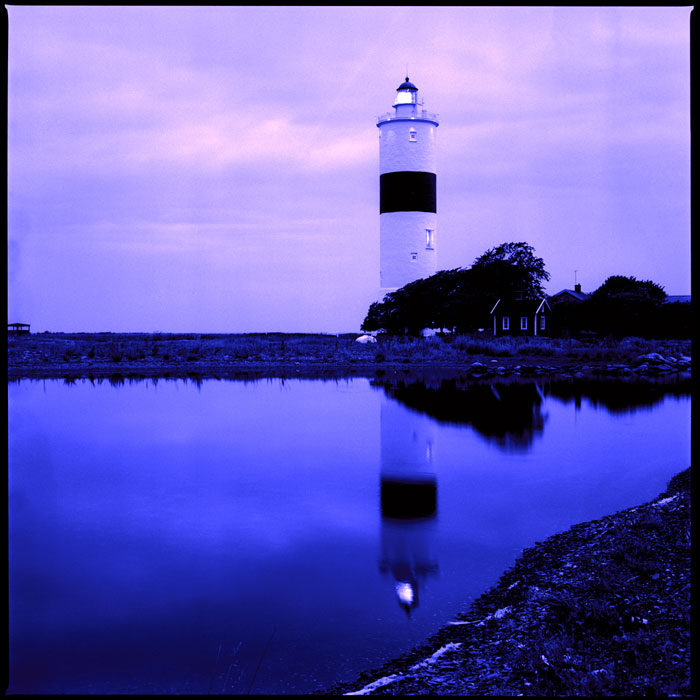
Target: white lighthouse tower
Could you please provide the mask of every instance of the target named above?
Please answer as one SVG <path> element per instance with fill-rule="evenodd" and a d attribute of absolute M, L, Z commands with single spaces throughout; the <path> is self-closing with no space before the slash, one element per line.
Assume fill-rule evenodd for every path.
<path fill-rule="evenodd" d="M 377 121 L 380 141 L 380 286 L 384 289 L 395 289 L 417 279 L 428 277 L 437 272 L 436 233 L 437 214 L 436 199 L 436 130 L 439 124 L 437 115 L 427 112 L 418 98 L 418 90 L 408 77 L 398 88 L 392 112 L 380 116 Z"/>

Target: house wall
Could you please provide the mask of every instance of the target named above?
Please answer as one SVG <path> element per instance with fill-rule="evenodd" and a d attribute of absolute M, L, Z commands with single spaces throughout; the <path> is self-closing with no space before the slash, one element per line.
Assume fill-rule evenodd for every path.
<path fill-rule="evenodd" d="M 523 314 L 517 313 L 512 314 L 506 313 L 501 314 L 494 314 L 494 336 L 549 336 L 551 328 L 551 315 L 546 313 L 545 316 L 545 329 L 541 330 L 539 325 L 542 314 L 527 314 L 527 329 L 523 330 L 520 325 L 520 319 Z M 503 329 L 503 316 L 508 316 L 510 321 L 508 330 Z M 537 331 L 535 334 L 535 323 L 537 323 Z"/>

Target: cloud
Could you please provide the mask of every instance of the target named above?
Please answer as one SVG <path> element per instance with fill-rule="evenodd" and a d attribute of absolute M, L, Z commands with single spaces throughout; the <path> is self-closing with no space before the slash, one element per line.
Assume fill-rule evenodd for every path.
<path fill-rule="evenodd" d="M 66 39 L 42 37 L 39 31 L 39 49 L 23 62 L 24 44 L 13 61 L 12 94 L 9 119 L 12 141 L 13 175 L 34 171 L 39 162 L 45 174 L 58 174 L 77 170 L 94 171 L 148 167 L 159 163 L 183 168 L 183 172 L 221 169 L 232 166 L 291 167 L 322 172 L 370 162 L 375 157 L 376 143 L 367 136 L 371 127 L 330 117 L 336 109 L 333 104 L 319 119 L 317 108 L 305 110 L 302 101 L 276 102 L 274 90 L 262 100 L 250 100 L 246 71 L 240 69 L 221 81 L 221 74 L 212 75 L 205 65 L 174 65 L 150 48 L 117 46 L 91 39 L 76 44 Z"/>
<path fill-rule="evenodd" d="M 347 168 L 364 163 L 369 165 L 375 156 L 376 144 L 368 140 L 366 130 L 356 130 L 354 134 L 340 128 L 319 133 L 312 125 L 297 124 L 285 117 L 272 117 L 257 119 L 243 119 L 237 115 L 229 113 L 214 116 L 202 121 L 188 120 L 180 124 L 152 133 L 138 133 L 125 150 L 127 159 L 138 164 L 160 161 L 196 169 L 221 168 L 233 166 L 253 165 L 259 169 L 296 168 L 319 171 Z"/>
<path fill-rule="evenodd" d="M 593 269 L 597 250 L 617 240 L 609 266 L 639 265 L 638 277 L 658 278 L 672 294 L 688 291 L 687 248 L 689 221 L 689 8 L 563 7 L 153 7 L 9 6 L 8 176 L 11 304 L 23 303 L 32 323 L 52 317 L 67 323 L 108 318 L 127 326 L 124 309 L 131 303 L 161 328 L 183 318 L 167 307 L 173 290 L 186 278 L 187 294 L 211 310 L 226 296 L 249 300 L 278 295 L 279 324 L 302 318 L 301 329 L 326 300 L 325 320 L 345 328 L 357 326 L 357 301 L 373 294 L 379 235 L 377 115 L 388 111 L 407 69 L 428 109 L 438 113 L 438 257 L 441 268 L 468 264 L 490 246 L 525 236 L 546 259 L 554 287 L 563 287 L 586 251 Z M 108 298 L 107 306 L 76 313 L 76 304 Z M 275 304 L 266 301 L 264 318 L 274 328 Z M 90 275 L 72 271 L 86 261 L 93 267 Z M 294 291 L 302 277 L 313 292 Z M 291 295 L 308 308 L 286 304 Z M 58 296 L 49 314 L 45 298 Z"/>

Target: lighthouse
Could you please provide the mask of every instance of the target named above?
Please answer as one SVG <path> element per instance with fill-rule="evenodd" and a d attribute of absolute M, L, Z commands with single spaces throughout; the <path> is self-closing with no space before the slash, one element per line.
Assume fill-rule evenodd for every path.
<path fill-rule="evenodd" d="M 380 155 L 380 286 L 386 293 L 418 279 L 429 277 L 437 271 L 436 233 L 437 225 L 436 186 L 436 130 L 439 124 L 437 115 L 427 112 L 418 96 L 418 88 L 407 78 L 397 89 L 392 111 L 378 118 Z M 381 467 L 380 482 L 381 542 L 380 571 L 391 575 L 400 607 L 408 614 L 418 605 L 421 589 L 427 577 L 437 571 L 437 562 L 432 551 L 437 521 L 437 479 L 432 465 L 433 429 L 432 421 L 416 415 L 390 398 L 381 408 Z"/>
<path fill-rule="evenodd" d="M 384 289 L 395 289 L 417 279 L 429 277 L 437 271 L 436 233 L 437 229 L 436 184 L 436 131 L 439 124 L 437 115 L 427 112 L 418 96 L 418 88 L 407 78 L 397 89 L 392 111 L 378 118 L 380 149 L 380 286 Z"/>

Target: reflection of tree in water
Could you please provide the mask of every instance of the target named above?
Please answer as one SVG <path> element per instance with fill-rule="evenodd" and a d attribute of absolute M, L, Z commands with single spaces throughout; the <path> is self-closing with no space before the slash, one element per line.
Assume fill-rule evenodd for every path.
<path fill-rule="evenodd" d="M 505 382 L 459 386 L 456 379 L 446 379 L 438 386 L 427 387 L 423 382 L 383 385 L 386 394 L 409 407 L 443 422 L 472 426 L 478 432 L 505 449 L 523 450 L 530 447 L 535 436 L 542 433 L 547 416 L 542 412 L 543 392 L 542 383 L 509 383 Z"/>
<path fill-rule="evenodd" d="M 386 394 L 406 406 L 442 422 L 467 425 L 506 449 L 528 449 L 534 438 L 543 432 L 547 414 L 542 409 L 543 398 L 548 395 L 566 403 L 573 400 L 578 407 L 584 397 L 593 406 L 615 413 L 622 413 L 651 408 L 668 396 L 679 397 L 691 396 L 691 379 L 671 376 L 652 380 L 633 380 L 616 377 L 600 378 L 543 379 L 536 382 L 521 379 L 509 381 L 472 383 L 462 378 L 390 381 L 375 382 L 383 387 Z"/>
<path fill-rule="evenodd" d="M 548 386 L 550 395 L 566 403 L 573 401 L 578 407 L 584 397 L 593 406 L 605 409 L 612 413 L 626 413 L 641 409 L 648 409 L 661 402 L 669 395 L 677 398 L 689 396 L 691 391 L 691 380 L 672 377 L 666 380 L 648 381 L 635 381 L 620 379 L 560 379 L 551 381 Z"/>

